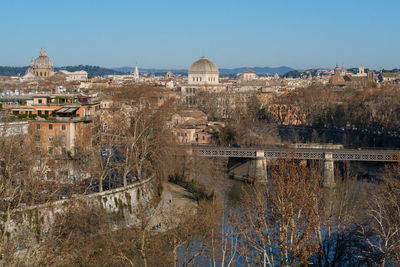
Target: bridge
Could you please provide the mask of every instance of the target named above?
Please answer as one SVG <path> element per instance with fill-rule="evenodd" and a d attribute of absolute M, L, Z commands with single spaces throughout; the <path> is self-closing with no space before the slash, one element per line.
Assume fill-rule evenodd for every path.
<path fill-rule="evenodd" d="M 254 159 L 256 162 L 257 176 L 261 179 L 267 179 L 266 169 L 268 160 L 273 159 L 287 159 L 310 160 L 324 160 L 324 185 L 328 187 L 335 187 L 334 174 L 334 161 L 358 161 L 381 162 L 400 162 L 400 150 L 363 149 L 344 149 L 334 148 L 328 145 L 326 146 L 322 145 L 311 147 L 304 146 L 302 147 L 231 147 L 209 146 L 192 146 L 191 151 L 194 155 L 209 157 L 242 158 Z"/>

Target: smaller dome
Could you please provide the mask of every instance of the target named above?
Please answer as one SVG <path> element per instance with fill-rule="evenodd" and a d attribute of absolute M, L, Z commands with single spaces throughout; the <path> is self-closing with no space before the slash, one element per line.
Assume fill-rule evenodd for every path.
<path fill-rule="evenodd" d="M 35 59 L 33 63 L 33 66 L 38 67 L 46 67 L 53 68 L 53 64 L 51 60 L 47 55 L 46 51 L 42 50 L 44 51 L 40 51 L 40 56 Z"/>
<path fill-rule="evenodd" d="M 252 70 L 249 69 L 244 72 L 242 73 L 247 73 L 256 74 L 256 72 Z"/>
<path fill-rule="evenodd" d="M 196 74 L 202 74 L 206 73 L 213 74 L 218 74 L 218 68 L 215 63 L 212 62 L 212 61 L 205 57 L 201 57 L 201 58 L 193 63 L 192 64 L 189 69 L 189 73 Z"/>

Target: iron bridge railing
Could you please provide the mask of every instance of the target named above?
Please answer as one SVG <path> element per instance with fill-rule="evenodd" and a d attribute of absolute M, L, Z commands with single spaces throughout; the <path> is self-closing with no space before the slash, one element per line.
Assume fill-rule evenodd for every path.
<path fill-rule="evenodd" d="M 221 147 L 192 147 L 193 153 L 200 156 L 215 157 L 227 157 L 250 158 L 258 158 L 262 157 L 274 159 L 281 158 L 308 159 L 306 160 L 319 159 L 325 159 L 327 154 L 332 154 L 332 160 L 339 161 L 366 161 L 389 162 L 396 162 L 400 161 L 400 151 L 396 150 L 373 150 L 339 149 L 335 150 L 331 149 L 326 150 L 322 149 L 287 148 L 278 149 L 274 148 L 243 148 Z"/>

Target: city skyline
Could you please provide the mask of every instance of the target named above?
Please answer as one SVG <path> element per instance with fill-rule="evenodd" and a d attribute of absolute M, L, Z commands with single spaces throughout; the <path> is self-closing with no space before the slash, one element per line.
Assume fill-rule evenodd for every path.
<path fill-rule="evenodd" d="M 221 68 L 252 67 L 273 67 L 286 66 L 296 69 L 323 68 L 333 68 L 335 64 L 351 67 L 363 66 L 375 69 L 391 69 L 399 67 L 400 54 L 396 50 L 400 38 L 397 34 L 396 11 L 400 6 L 397 1 L 387 1 L 383 4 L 373 5 L 373 1 L 338 1 L 334 4 L 311 1 L 300 3 L 293 1 L 278 2 L 272 1 L 255 1 L 251 5 L 234 1 L 203 1 L 201 6 L 197 3 L 174 1 L 167 3 L 155 0 L 150 3 L 117 1 L 112 2 L 102 1 L 80 3 L 76 1 L 55 4 L 49 1 L 43 1 L 41 5 L 28 1 L 0 3 L 0 22 L 3 26 L 3 40 L 0 44 L 0 66 L 27 66 L 31 58 L 36 57 L 41 48 L 45 48 L 56 66 L 79 65 L 94 65 L 111 68 L 139 65 L 142 68 L 187 69 L 193 61 L 201 56 L 207 56 Z"/>

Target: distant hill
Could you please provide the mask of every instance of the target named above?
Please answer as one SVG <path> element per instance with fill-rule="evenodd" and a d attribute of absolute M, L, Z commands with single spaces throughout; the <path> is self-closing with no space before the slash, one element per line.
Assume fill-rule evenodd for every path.
<path fill-rule="evenodd" d="M 249 69 L 250 69 L 256 72 L 257 74 L 262 75 L 268 74 L 273 75 L 277 72 L 280 76 L 290 71 L 291 71 L 295 70 L 291 68 L 286 66 L 283 66 L 279 67 L 250 67 L 252 68 L 242 67 L 230 69 L 224 68 L 219 69 L 220 74 L 223 75 L 229 75 L 234 74 L 241 73 Z M 174 73 L 182 73 L 187 74 L 188 70 L 186 69 L 145 69 L 139 68 L 140 73 L 141 72 L 156 73 L 167 73 L 165 72 L 171 71 Z M 128 73 L 133 71 L 135 69 L 132 67 L 120 67 L 118 68 L 113 68 L 113 70 L 118 71 L 124 72 Z"/>
<path fill-rule="evenodd" d="M 57 67 L 56 66 L 55 71 L 62 70 L 66 70 L 71 72 L 81 70 L 88 72 L 88 76 L 91 77 L 97 76 L 114 75 L 120 75 L 125 74 L 125 72 L 119 71 L 112 69 L 105 68 L 97 66 L 83 65 L 79 65 L 77 66 L 73 66 Z"/>
<path fill-rule="evenodd" d="M 291 77 L 289 78 L 298 78 L 304 73 L 296 70 L 292 70 L 292 71 L 287 72 L 282 75 L 283 77 L 287 78 Z"/>
<path fill-rule="evenodd" d="M 126 74 L 123 72 L 111 69 L 104 68 L 97 66 L 81 65 L 77 65 L 79 66 L 73 66 L 55 67 L 55 71 L 61 70 L 65 70 L 73 72 L 74 71 L 83 70 L 87 72 L 89 77 L 99 76 L 110 75 L 115 75 Z M 22 67 L 16 67 L 0 66 L 0 76 L 23 76 L 27 70 L 28 66 Z"/>
<path fill-rule="evenodd" d="M 29 66 L 21 67 L 16 67 L 0 66 L 0 76 L 16 76 L 20 75 L 20 76 L 24 75 L 28 67 Z"/>
<path fill-rule="evenodd" d="M 156 73 L 166 73 L 169 71 L 173 72 L 174 73 L 180 73 L 187 74 L 187 69 L 163 69 L 143 68 L 139 68 L 139 72 Z M 118 71 L 124 72 L 125 73 L 129 73 L 133 72 L 135 68 L 133 67 L 120 67 L 116 68 L 113 68 L 113 70 Z"/>

